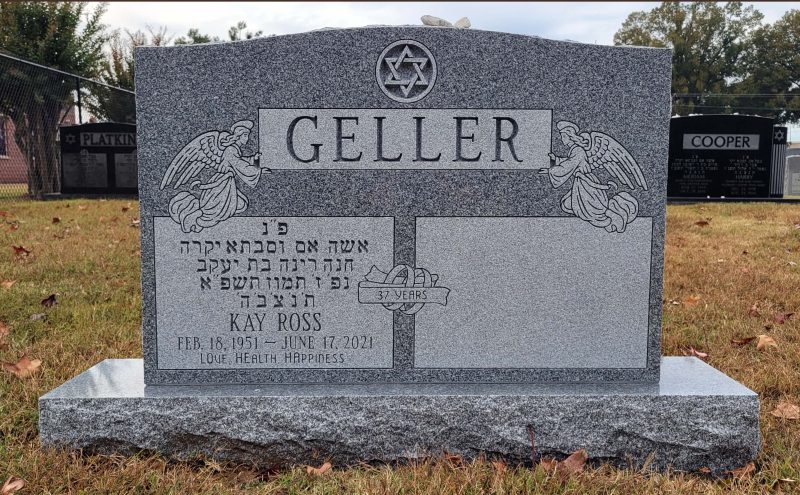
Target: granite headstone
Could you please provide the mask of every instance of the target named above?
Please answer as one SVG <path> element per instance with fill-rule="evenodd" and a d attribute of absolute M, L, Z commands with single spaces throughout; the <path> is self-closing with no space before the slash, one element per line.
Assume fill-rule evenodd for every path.
<path fill-rule="evenodd" d="M 669 197 L 700 198 L 769 198 L 771 193 L 773 126 L 774 120 L 770 118 L 741 115 L 695 115 L 686 117 L 675 117 L 670 120 L 669 167 L 667 193 Z"/>
<path fill-rule="evenodd" d="M 355 31 L 340 30 L 227 44 L 137 50 L 137 90 L 142 228 L 145 379 L 150 384 L 319 382 L 427 382 L 658 381 L 670 69 L 669 51 L 595 46 L 468 30 L 374 28 Z"/>
<path fill-rule="evenodd" d="M 671 55 L 668 50 L 587 45 L 486 31 L 404 26 L 319 31 L 226 44 L 136 49 L 137 105 L 140 170 L 144 360 L 106 360 L 40 399 L 40 433 L 44 445 L 104 452 L 155 450 L 180 458 L 198 454 L 273 467 L 314 461 L 315 453 L 336 463 L 408 459 L 449 451 L 472 458 L 486 452 L 515 461 L 529 460 L 531 429 L 540 455 L 564 455 L 583 447 L 595 458 L 688 470 L 706 467 L 717 473 L 751 460 L 759 446 L 757 395 L 696 358 L 660 358 L 660 339 Z"/>
<path fill-rule="evenodd" d="M 83 193 L 108 194 L 136 194 L 138 189 L 137 147 L 136 140 L 136 126 L 131 123 L 91 123 L 60 127 L 61 159 L 61 194 Z"/>

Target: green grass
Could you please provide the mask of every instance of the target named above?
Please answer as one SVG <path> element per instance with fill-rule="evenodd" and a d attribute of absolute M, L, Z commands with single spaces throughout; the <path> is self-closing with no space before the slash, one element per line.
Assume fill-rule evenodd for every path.
<path fill-rule="evenodd" d="M 565 484 L 542 470 L 511 466 L 500 471 L 488 461 L 459 462 L 442 458 L 395 466 L 335 466 L 331 474 L 317 478 L 307 475 L 302 467 L 275 473 L 210 461 L 176 462 L 151 454 L 106 457 L 41 450 L 37 430 L 37 397 L 105 358 L 141 357 L 140 330 L 139 230 L 131 221 L 139 216 L 136 201 L 127 212 L 127 200 L 73 200 L 69 201 L 0 201 L 0 254 L 0 281 L 17 281 L 9 290 L 0 286 L 0 320 L 11 328 L 6 346 L 0 345 L 0 361 L 15 362 L 24 352 L 43 361 L 40 371 L 25 380 L 0 372 L 0 477 L 17 476 L 28 481 L 23 493 L 265 493 L 546 493 L 800 493 L 800 481 L 800 421 L 780 420 L 769 414 L 782 399 L 800 405 L 800 229 L 800 206 L 767 204 L 717 204 L 672 206 L 668 209 L 663 346 L 665 355 L 683 354 L 690 347 L 709 353 L 708 362 L 759 393 L 762 401 L 761 424 L 763 443 L 752 477 L 713 479 L 701 473 L 648 473 L 595 465 Z M 763 351 L 730 343 L 733 338 L 768 333 L 779 347 Z M 784 324 L 774 323 L 774 313 L 799 312 Z M 45 310 L 40 301 L 55 292 L 59 305 Z M 26 257 L 16 257 L 12 247 L 21 245 L 32 252 Z M 696 305 L 683 304 L 688 296 L 700 296 Z M 753 303 L 759 308 L 759 317 L 748 314 Z M 32 321 L 30 316 L 46 312 L 46 319 Z M 707 227 L 694 224 L 707 219 Z"/>

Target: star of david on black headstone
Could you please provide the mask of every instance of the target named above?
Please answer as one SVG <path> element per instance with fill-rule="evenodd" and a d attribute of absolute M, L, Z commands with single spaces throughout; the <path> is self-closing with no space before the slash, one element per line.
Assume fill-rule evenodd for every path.
<path fill-rule="evenodd" d="M 775 140 L 781 142 L 779 141 L 783 141 L 784 137 L 784 134 L 782 129 L 778 129 L 775 131 L 774 138 Z"/>
<path fill-rule="evenodd" d="M 383 83 L 387 86 L 399 86 L 404 96 L 407 97 L 415 85 L 426 87 L 429 83 L 423 71 L 430 60 L 426 57 L 415 57 L 409 45 L 405 45 L 401 53 L 398 57 L 387 57 L 383 59 L 390 71 L 390 74 Z M 404 64 L 410 65 L 413 69 L 409 77 L 403 77 L 400 72 Z"/>
<path fill-rule="evenodd" d="M 74 144 L 76 142 L 76 138 L 75 135 L 71 134 L 70 134 L 65 137 L 65 139 L 66 143 L 72 145 L 70 144 Z"/>

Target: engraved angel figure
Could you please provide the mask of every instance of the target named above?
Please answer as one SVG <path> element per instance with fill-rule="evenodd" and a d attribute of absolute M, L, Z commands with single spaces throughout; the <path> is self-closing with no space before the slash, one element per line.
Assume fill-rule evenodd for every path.
<path fill-rule="evenodd" d="M 596 170 L 602 167 L 614 178 L 632 190 L 638 187 L 647 190 L 647 184 L 640 168 L 628 151 L 612 137 L 600 132 L 580 133 L 577 125 L 568 121 L 559 121 L 556 126 L 564 144 L 569 149 L 567 157 L 558 157 L 550 153 L 551 167 L 540 171 L 541 175 L 547 173 L 554 188 L 558 188 L 572 178 L 570 190 L 561 198 L 561 207 L 564 212 L 578 217 L 609 232 L 624 232 L 628 224 L 636 218 L 639 207 L 637 200 L 627 191 L 621 191 L 610 196 L 609 191 L 612 187 L 618 189 L 618 184 L 611 180 L 604 183 L 597 177 Z"/>
<path fill-rule="evenodd" d="M 162 190 L 170 184 L 176 189 L 190 182 L 189 190 L 180 192 L 171 199 L 169 205 L 170 217 L 180 225 L 183 232 L 199 232 L 244 211 L 248 205 L 248 198 L 238 190 L 236 179 L 252 188 L 256 186 L 263 170 L 270 173 L 270 169 L 259 165 L 260 153 L 250 156 L 243 156 L 241 148 L 247 144 L 254 123 L 249 120 L 242 120 L 233 124 L 230 131 L 209 131 L 198 136 L 190 142 L 174 157 L 167 170 L 160 186 Z M 197 178 L 203 169 L 212 172 L 211 176 L 205 183 Z"/>

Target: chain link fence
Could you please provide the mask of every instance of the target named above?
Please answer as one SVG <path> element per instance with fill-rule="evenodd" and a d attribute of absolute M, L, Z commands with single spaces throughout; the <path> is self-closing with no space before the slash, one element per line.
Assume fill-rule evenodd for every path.
<path fill-rule="evenodd" d="M 60 154 L 59 127 L 92 122 L 108 122 L 135 123 L 136 117 L 134 92 L 111 86 L 0 53 L 0 200 L 27 198 L 41 198 L 45 195 L 60 192 Z"/>

